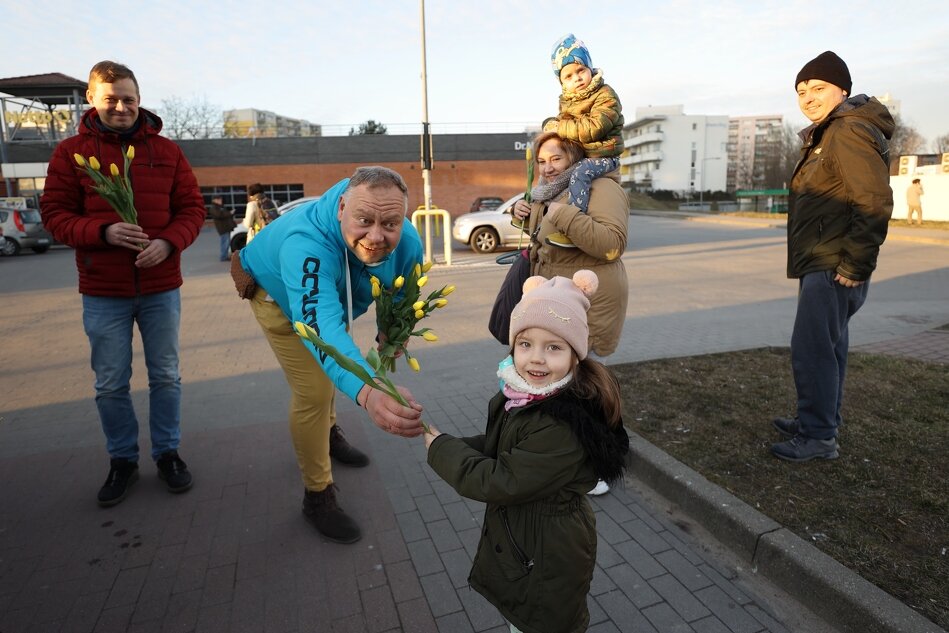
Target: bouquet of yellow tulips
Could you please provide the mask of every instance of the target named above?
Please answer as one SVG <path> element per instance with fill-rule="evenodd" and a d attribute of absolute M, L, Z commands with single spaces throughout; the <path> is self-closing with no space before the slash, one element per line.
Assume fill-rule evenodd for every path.
<path fill-rule="evenodd" d="M 101 172 L 101 165 L 95 156 L 90 156 L 88 160 L 78 153 L 74 155 L 74 159 L 79 166 L 83 168 L 96 184 L 93 188 L 101 196 L 113 207 L 123 222 L 137 225 L 137 212 L 134 206 L 133 193 L 128 175 L 131 162 L 134 157 L 134 146 L 128 145 L 123 154 L 123 168 L 121 172 L 115 163 L 110 164 L 110 177 Z"/>
<path fill-rule="evenodd" d="M 438 336 L 427 327 L 415 329 L 418 322 L 436 309 L 444 307 L 449 302 L 445 298 L 455 290 L 454 286 L 448 285 L 430 293 L 425 299 L 421 299 L 421 290 L 428 282 L 427 273 L 432 265 L 430 261 L 423 264 L 416 264 L 412 272 L 407 279 L 401 276 L 394 280 L 392 288 L 385 288 L 376 277 L 371 277 L 372 295 L 375 301 L 377 326 L 380 336 L 378 353 L 381 366 L 388 371 L 395 371 L 395 359 L 400 355 L 404 355 L 407 363 L 417 373 L 420 368 L 417 360 L 408 353 L 407 344 L 410 336 L 418 336 L 429 342 L 438 340 Z"/>
<path fill-rule="evenodd" d="M 308 324 L 299 321 L 295 322 L 295 329 L 299 336 L 308 340 L 320 350 L 335 360 L 340 366 L 360 379 L 363 383 L 388 395 L 404 406 L 410 406 L 388 377 L 378 352 L 375 348 L 371 348 L 366 357 L 367 361 L 376 373 L 375 377 L 371 376 L 361 365 L 341 353 L 333 346 L 327 343 Z M 420 420 L 423 430 L 429 432 L 429 426 Z"/>

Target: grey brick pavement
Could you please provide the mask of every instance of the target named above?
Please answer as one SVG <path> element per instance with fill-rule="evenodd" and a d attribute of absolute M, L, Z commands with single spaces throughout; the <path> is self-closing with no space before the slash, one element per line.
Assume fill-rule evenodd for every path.
<path fill-rule="evenodd" d="M 350 547 L 323 542 L 300 517 L 301 487 L 285 421 L 287 387 L 246 305 L 237 300 L 223 265 L 215 261 L 216 237 L 207 229 L 185 256 L 186 285 L 183 290 L 182 369 L 185 387 L 183 455 L 196 473 L 196 487 L 180 497 L 165 493 L 151 464 L 142 463 L 142 478 L 125 503 L 104 511 L 93 502 L 107 465 L 92 398 L 87 343 L 82 332 L 71 252 L 62 249 L 0 261 L 0 270 L 9 281 L 0 292 L 0 330 L 4 342 L 0 442 L 0 631 L 233 631 L 506 632 L 502 618 L 465 582 L 479 534 L 481 504 L 460 498 L 424 465 L 424 445 L 378 432 L 350 402 L 339 402 L 340 421 L 354 443 L 368 448 L 374 461 L 367 469 L 335 469 L 342 504 L 363 526 L 366 538 Z M 632 251 L 625 256 L 633 287 L 624 344 L 610 362 L 787 344 L 795 286 L 782 278 L 783 240 L 779 228 L 703 226 L 666 218 L 631 218 Z M 700 529 L 668 514 L 663 506 L 630 485 L 594 500 L 600 538 L 596 571 L 589 599 L 593 632 L 772 632 L 830 630 L 703 538 Z M 432 320 L 443 341 L 416 351 L 424 369 L 420 376 L 397 374 L 425 406 L 427 418 L 444 431 L 466 434 L 480 431 L 485 403 L 496 387 L 492 369 L 503 349 L 488 340 L 483 325 L 502 272 L 492 265 L 436 270 L 434 277 L 459 286 L 452 308 Z M 921 336 L 930 328 L 949 321 L 949 259 L 945 245 L 888 242 L 868 303 L 853 325 L 853 344 L 875 345 L 896 338 Z M 636 248 L 639 234 L 660 236 L 678 231 L 696 232 L 693 242 Z M 146 385 L 138 342 L 133 384 L 138 412 L 146 412 Z M 357 337 L 369 337 L 369 327 L 357 325 Z"/>

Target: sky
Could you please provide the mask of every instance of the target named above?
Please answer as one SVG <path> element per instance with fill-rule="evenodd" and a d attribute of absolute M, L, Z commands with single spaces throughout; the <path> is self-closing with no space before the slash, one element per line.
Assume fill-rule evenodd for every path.
<path fill-rule="evenodd" d="M 425 5 L 428 120 L 433 124 L 536 123 L 556 113 L 559 84 L 548 61 L 555 40 L 572 31 L 588 45 L 594 65 L 621 97 L 626 123 L 634 122 L 639 106 L 682 105 L 686 114 L 740 116 L 781 114 L 797 129 L 808 124 L 797 108 L 793 81 L 803 64 L 828 48 L 843 57 L 851 70 L 854 94 L 889 95 L 901 102 L 902 118 L 930 142 L 949 131 L 949 12 L 943 0 L 921 0 L 903 5 L 892 0 L 776 1 L 601 0 L 589 3 L 554 0 L 426 0 Z M 243 0 L 166 0 L 150 5 L 87 0 L 76 2 L 53 1 L 44 6 L 20 0 L 0 0 L 0 15 L 9 36 L 0 59 L 0 78 L 57 72 L 85 81 L 93 63 L 109 58 L 132 67 L 140 82 L 143 107 L 160 110 L 162 99 L 204 100 L 223 109 L 254 107 L 328 126 L 354 126 L 371 118 L 389 126 L 391 133 L 423 120 L 420 0 L 273 0 L 268 3 Z M 469 131 L 495 131 L 489 126 L 471 126 Z"/>

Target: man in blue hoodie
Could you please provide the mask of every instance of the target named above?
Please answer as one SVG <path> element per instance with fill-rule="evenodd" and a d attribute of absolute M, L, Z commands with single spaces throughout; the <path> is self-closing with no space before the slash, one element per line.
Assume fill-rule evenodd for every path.
<path fill-rule="evenodd" d="M 805 64 L 795 79 L 799 108 L 812 124 L 801 132 L 803 154 L 791 177 L 788 219 L 788 277 L 799 279 L 798 305 L 791 340 L 791 362 L 797 393 L 797 415 L 793 418 L 775 418 L 771 424 L 786 440 L 773 445 L 770 452 L 778 458 L 794 462 L 838 458 L 838 432 L 849 341 L 848 322 L 864 303 L 881 244 L 885 239 L 893 205 L 892 191 L 889 185 L 888 144 L 895 127 L 890 113 L 878 100 L 864 95 L 850 96 L 852 84 L 847 64 L 836 54 L 828 50 Z"/>
<path fill-rule="evenodd" d="M 385 167 L 359 167 L 351 178 L 340 181 L 314 202 L 308 203 L 270 223 L 234 260 L 232 267 L 239 266 L 258 286 L 251 299 L 252 309 L 286 375 L 291 391 L 290 430 L 305 488 L 302 512 L 323 536 L 336 542 L 353 543 L 362 537 L 358 526 L 337 504 L 330 457 L 354 466 L 366 466 L 369 458 L 349 444 L 335 424 L 334 395 L 337 388 L 365 409 L 374 423 L 390 433 L 411 437 L 421 434 L 420 407 L 407 389 L 399 388 L 411 406 L 405 407 L 379 390 L 372 389 L 295 333 L 293 324 L 299 320 L 314 328 L 325 341 L 362 366 L 370 375 L 374 373 L 350 334 L 352 320 L 364 313 L 372 302 L 370 275 L 390 287 L 398 276 L 408 277 L 422 258 L 422 246 L 417 231 L 405 216 L 407 208 L 407 187 L 399 174 Z"/>

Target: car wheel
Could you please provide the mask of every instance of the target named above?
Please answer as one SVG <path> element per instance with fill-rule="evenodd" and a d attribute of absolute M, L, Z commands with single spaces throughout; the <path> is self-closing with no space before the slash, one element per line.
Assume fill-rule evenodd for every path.
<path fill-rule="evenodd" d="M 246 232 L 234 235 L 230 242 L 230 247 L 232 252 L 236 252 L 240 250 L 246 246 L 247 236 Z"/>
<path fill-rule="evenodd" d="M 472 250 L 477 253 L 492 253 L 498 248 L 499 242 L 499 236 L 492 228 L 486 227 L 480 227 L 471 235 L 470 243 Z"/>
<path fill-rule="evenodd" d="M 3 238 L 3 242 L 0 246 L 0 254 L 7 256 L 17 255 L 20 250 L 20 245 L 15 241 L 9 238 Z"/>
<path fill-rule="evenodd" d="M 37 246 L 31 247 L 31 249 L 34 253 L 41 254 L 47 252 L 49 249 L 49 245 L 43 245 L 41 246 Z"/>

